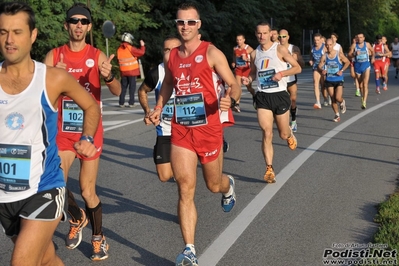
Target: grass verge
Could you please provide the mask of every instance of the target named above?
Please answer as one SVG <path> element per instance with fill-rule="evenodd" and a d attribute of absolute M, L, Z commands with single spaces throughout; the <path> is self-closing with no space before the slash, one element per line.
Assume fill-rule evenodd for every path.
<path fill-rule="evenodd" d="M 379 204 L 378 208 L 378 212 L 374 219 L 375 222 L 379 224 L 379 228 L 374 237 L 374 243 L 379 243 L 388 245 L 388 250 L 394 250 L 399 251 L 399 191 L 394 192 L 387 200 Z M 377 264 L 380 265 L 396 265 L 399 261 L 399 257 L 397 253 L 396 258 L 396 264 Z"/>

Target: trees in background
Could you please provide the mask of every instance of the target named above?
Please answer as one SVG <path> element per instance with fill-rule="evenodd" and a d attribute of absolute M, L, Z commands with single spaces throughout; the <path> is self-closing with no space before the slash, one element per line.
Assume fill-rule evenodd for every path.
<path fill-rule="evenodd" d="M 303 43 L 303 29 L 318 31 L 328 37 L 333 31 L 339 35 L 339 43 L 347 50 L 351 39 L 348 35 L 347 5 L 349 1 L 350 10 L 351 34 L 364 33 L 367 41 L 373 42 L 376 34 L 383 34 L 387 36 L 389 43 L 394 37 L 399 35 L 399 2 L 395 0 L 375 0 L 371 1 L 355 0 L 271 0 L 264 1 L 253 0 L 194 0 L 200 9 L 202 24 L 201 34 L 203 39 L 212 42 L 225 53 L 228 59 L 232 60 L 232 49 L 235 44 L 235 38 L 238 33 L 244 34 L 248 43 L 254 47 L 258 46 L 254 33 L 256 24 L 261 21 L 271 22 L 276 29 L 286 28 L 290 33 L 291 42 L 301 47 Z M 145 41 L 147 48 L 146 55 L 141 59 L 146 70 L 162 61 L 162 43 L 166 37 L 177 34 L 174 21 L 177 7 L 182 1 L 176 0 L 84 0 L 80 2 L 88 3 L 92 11 L 93 24 L 92 37 L 94 45 L 106 52 L 105 38 L 102 33 L 102 25 L 106 20 L 110 20 L 116 25 L 116 33 L 114 37 L 109 39 L 109 50 L 110 54 L 115 52 L 120 43 L 120 36 L 125 32 L 130 32 L 135 38 L 137 46 L 141 38 Z M 68 37 L 63 25 L 65 18 L 66 10 L 76 1 L 72 0 L 55 1 L 35 0 L 26 0 L 35 10 L 37 17 L 37 26 L 39 30 L 39 35 L 32 52 L 32 58 L 41 61 L 49 50 L 66 42 Z M 309 54 L 307 49 L 301 53 Z M 308 35 L 306 41 L 310 40 Z"/>

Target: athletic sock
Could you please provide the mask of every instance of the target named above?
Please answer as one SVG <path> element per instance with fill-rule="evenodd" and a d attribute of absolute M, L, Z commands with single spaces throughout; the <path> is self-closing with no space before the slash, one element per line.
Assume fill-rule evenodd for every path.
<path fill-rule="evenodd" d="M 223 193 L 224 198 L 225 197 L 228 197 L 232 195 L 234 191 L 232 186 L 230 184 L 229 189 L 229 191 L 227 193 Z"/>
<path fill-rule="evenodd" d="M 380 80 L 378 79 L 375 80 L 376 87 L 380 87 Z"/>
<path fill-rule="evenodd" d="M 79 207 L 76 202 L 72 192 L 68 189 L 67 188 L 68 196 L 68 214 L 70 215 L 73 222 L 77 222 L 77 221 L 82 219 L 82 214 Z"/>
<path fill-rule="evenodd" d="M 191 249 L 192 253 L 194 253 L 195 256 L 196 254 L 196 252 L 194 244 L 186 244 L 186 249 L 187 247 Z"/>
<path fill-rule="evenodd" d="M 89 208 L 86 204 L 86 209 L 87 215 L 90 221 L 92 229 L 92 234 L 95 235 L 102 235 L 102 205 L 101 200 L 98 205 L 94 208 Z"/>
<path fill-rule="evenodd" d="M 292 121 L 295 121 L 296 119 L 296 115 L 297 107 L 295 107 L 295 108 L 290 110 L 291 114 Z"/>

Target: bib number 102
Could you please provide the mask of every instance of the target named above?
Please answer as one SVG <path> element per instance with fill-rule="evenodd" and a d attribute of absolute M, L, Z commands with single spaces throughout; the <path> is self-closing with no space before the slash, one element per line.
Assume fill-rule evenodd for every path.
<path fill-rule="evenodd" d="M 83 119 L 83 114 L 81 113 L 69 113 L 69 119 L 72 121 L 82 121 Z"/>

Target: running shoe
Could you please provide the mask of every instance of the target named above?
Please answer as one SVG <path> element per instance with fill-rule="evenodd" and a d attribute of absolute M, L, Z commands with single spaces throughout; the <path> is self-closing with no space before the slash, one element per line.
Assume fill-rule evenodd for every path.
<path fill-rule="evenodd" d="M 224 212 L 230 212 L 231 210 L 234 206 L 236 201 L 235 192 L 235 183 L 234 178 L 230 175 L 228 175 L 230 182 L 230 186 L 232 187 L 233 191 L 232 195 L 226 197 L 223 195 L 222 194 L 221 204 Z"/>
<path fill-rule="evenodd" d="M 291 129 L 291 135 L 288 139 L 287 137 L 287 142 L 288 146 L 291 150 L 295 150 L 297 146 L 297 140 L 292 131 Z"/>
<path fill-rule="evenodd" d="M 229 149 L 229 143 L 226 141 L 225 140 L 223 137 L 223 152 L 226 153 Z"/>
<path fill-rule="evenodd" d="M 386 90 L 384 91 L 388 90 L 387 85 L 386 83 L 383 83 L 383 90 Z"/>
<path fill-rule="evenodd" d="M 339 122 L 340 120 L 340 116 L 336 115 L 335 116 L 333 120 L 335 122 Z"/>
<path fill-rule="evenodd" d="M 105 237 L 102 235 L 93 235 L 92 238 L 93 253 L 91 256 L 91 260 L 94 261 L 104 260 L 108 258 L 108 252 L 109 246 L 106 241 Z"/>
<path fill-rule="evenodd" d="M 242 112 L 240 111 L 240 107 L 239 104 L 237 104 L 231 109 L 234 111 L 238 113 Z"/>
<path fill-rule="evenodd" d="M 362 101 L 361 109 L 366 109 L 366 102 L 364 101 Z"/>
<path fill-rule="evenodd" d="M 380 92 L 380 88 L 378 87 L 377 87 L 375 92 L 378 94 L 382 93 Z"/>
<path fill-rule="evenodd" d="M 340 109 L 342 114 L 344 114 L 346 111 L 346 106 L 345 101 L 344 99 L 340 105 Z"/>
<path fill-rule="evenodd" d="M 329 104 L 328 100 L 324 100 L 323 106 L 324 105 L 326 108 Z"/>
<path fill-rule="evenodd" d="M 273 169 L 272 165 L 268 165 L 266 171 L 265 175 L 264 176 L 264 180 L 268 183 L 274 183 L 276 182 L 275 177 L 274 169 Z"/>
<path fill-rule="evenodd" d="M 297 132 L 297 122 L 296 121 L 292 121 L 290 124 L 290 128 L 291 128 L 293 132 Z"/>
<path fill-rule="evenodd" d="M 315 103 L 313 107 L 315 109 L 321 109 L 321 104 L 319 103 Z"/>
<path fill-rule="evenodd" d="M 198 260 L 196 256 L 189 247 L 186 247 L 183 251 L 182 253 L 181 253 L 177 256 L 175 266 L 198 266 Z"/>
<path fill-rule="evenodd" d="M 69 220 L 70 225 L 70 229 L 68 234 L 65 240 L 66 246 L 66 247 L 70 249 L 74 249 L 81 243 L 82 237 L 82 229 L 88 224 L 88 220 L 85 211 L 81 208 L 80 207 L 80 211 L 82 215 L 82 218 L 76 222 L 74 222 L 71 220 Z"/>
<path fill-rule="evenodd" d="M 361 95 L 360 90 L 358 89 L 356 89 L 355 96 L 360 97 Z"/>

